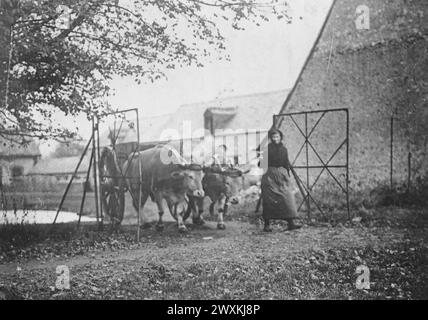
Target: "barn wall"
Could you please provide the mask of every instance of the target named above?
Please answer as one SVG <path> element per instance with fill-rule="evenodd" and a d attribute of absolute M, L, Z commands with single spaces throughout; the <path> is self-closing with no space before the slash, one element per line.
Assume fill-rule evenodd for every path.
<path fill-rule="evenodd" d="M 426 157 L 428 136 L 428 104 L 427 100 L 428 70 L 428 42 L 422 37 L 412 37 L 405 40 L 392 40 L 385 43 L 354 50 L 335 52 L 330 55 L 318 51 L 310 61 L 285 112 L 338 108 L 350 108 L 350 173 L 351 187 L 355 189 L 370 187 L 389 180 L 390 146 L 390 116 L 397 117 L 394 134 L 394 179 L 398 182 L 407 181 L 407 156 L 409 151 L 413 154 L 411 176 L 413 180 L 419 177 L 427 177 L 428 162 Z M 334 149 L 331 145 L 338 142 L 345 132 L 343 117 L 330 115 L 320 122 L 320 127 L 314 134 L 321 141 L 314 141 L 321 150 L 330 151 Z M 283 129 L 286 133 L 288 147 L 296 154 L 302 140 L 299 133 L 289 124 L 285 123 Z M 316 162 L 316 157 L 312 153 L 310 163 Z M 343 160 L 345 153 L 339 152 L 339 160 Z M 315 117 L 308 121 L 314 124 Z"/>

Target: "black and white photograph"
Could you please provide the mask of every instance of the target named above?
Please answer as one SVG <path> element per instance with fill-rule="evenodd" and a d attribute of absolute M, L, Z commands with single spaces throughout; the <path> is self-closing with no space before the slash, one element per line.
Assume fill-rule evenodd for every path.
<path fill-rule="evenodd" d="M 419 0 L 0 0 L 0 300 L 139 300 L 162 300 L 162 305 L 147 305 L 163 319 L 241 316 L 257 318 L 269 309 L 264 303 L 297 300 L 428 300 L 428 1 Z"/>

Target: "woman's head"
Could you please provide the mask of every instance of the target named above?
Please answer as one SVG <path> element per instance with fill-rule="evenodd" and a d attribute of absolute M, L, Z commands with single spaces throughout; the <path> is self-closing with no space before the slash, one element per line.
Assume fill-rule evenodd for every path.
<path fill-rule="evenodd" d="M 277 129 L 273 129 L 269 131 L 269 137 L 272 142 L 276 144 L 277 144 L 281 143 L 283 139 L 283 135 L 281 131 Z"/>

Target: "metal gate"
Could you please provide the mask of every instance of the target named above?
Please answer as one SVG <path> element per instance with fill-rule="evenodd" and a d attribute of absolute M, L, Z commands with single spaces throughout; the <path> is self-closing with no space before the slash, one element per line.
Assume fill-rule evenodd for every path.
<path fill-rule="evenodd" d="M 122 197 L 125 190 L 119 187 L 123 179 L 136 179 L 139 188 L 138 195 L 139 199 L 132 199 L 138 203 L 141 203 L 141 167 L 139 167 L 139 177 L 131 177 L 127 176 L 127 168 L 123 173 L 122 168 L 123 161 L 130 155 L 134 156 L 139 151 L 140 143 L 139 113 L 137 108 L 124 110 L 107 113 L 100 116 L 94 115 L 92 119 L 92 134 L 68 183 L 59 205 L 52 226 L 56 223 L 58 216 L 61 211 L 65 200 L 83 160 L 91 148 L 90 158 L 86 176 L 85 186 L 88 184 L 92 169 L 94 185 L 96 221 L 100 228 L 103 229 L 104 211 L 116 209 L 107 207 L 113 203 L 122 210 L 124 210 L 124 199 L 121 204 L 117 201 L 106 201 L 111 199 L 115 200 Z M 101 148 L 108 147 L 105 145 L 101 146 L 100 141 L 100 127 L 109 115 L 113 117 L 113 128 L 108 127 L 109 133 L 109 141 L 108 145 L 111 149 L 118 168 L 119 172 L 113 175 L 108 172 L 100 165 L 101 153 Z M 133 129 L 136 135 L 135 140 L 130 145 L 126 152 L 119 152 L 117 149 L 117 141 L 123 129 L 125 122 L 128 122 L 129 128 Z M 79 228 L 86 197 L 87 188 L 84 188 L 80 206 L 78 225 Z M 140 231 L 140 208 L 138 205 L 137 210 L 137 238 L 139 241 Z M 116 184 L 107 189 L 103 182 L 107 179 L 114 179 Z M 126 114 L 135 113 L 136 117 L 133 121 L 126 120 Z M 132 192 L 130 197 L 134 198 Z"/>
<path fill-rule="evenodd" d="M 138 108 L 132 108 L 108 113 L 103 115 L 103 120 L 110 116 L 113 117 L 113 126 L 108 127 L 110 141 L 110 145 L 115 161 L 115 166 L 119 171 L 114 173 L 100 167 L 100 154 L 101 148 L 107 147 L 100 145 L 99 131 L 100 132 L 101 119 L 98 117 L 94 131 L 94 136 L 96 131 L 97 138 L 94 147 L 97 151 L 97 156 L 96 161 L 98 169 L 97 181 L 98 187 L 100 193 L 99 197 L 100 209 L 101 215 L 103 212 L 103 205 L 106 212 L 108 210 L 119 211 L 120 209 L 122 218 L 124 213 L 125 208 L 123 202 L 123 207 L 117 208 L 108 208 L 110 202 L 115 204 L 119 201 L 106 201 L 119 197 L 124 197 L 125 190 L 118 185 L 122 185 L 123 180 L 131 180 L 138 185 L 138 194 L 137 199 L 134 199 L 134 194 L 129 190 L 130 195 L 133 201 L 139 204 L 137 207 L 137 242 L 140 238 L 140 217 L 141 195 L 141 162 L 138 160 L 138 168 L 139 172 L 138 177 L 132 177 L 127 174 L 129 166 L 123 172 L 123 163 L 132 155 L 131 159 L 137 154 L 140 148 L 140 131 L 139 112 Z M 124 145 L 119 143 L 119 137 L 126 127 L 125 122 L 134 134 L 132 141 Z M 103 182 L 107 179 L 113 179 L 114 183 L 110 188 L 103 188 Z M 135 118 L 131 120 L 126 119 L 126 114 L 135 114 Z"/>
<path fill-rule="evenodd" d="M 346 207 L 349 219 L 351 218 L 349 200 L 349 113 L 348 109 L 326 109 L 328 110 L 310 111 L 278 114 L 273 117 L 273 126 L 283 131 L 287 148 L 291 142 L 298 148 L 293 160 L 290 158 L 293 173 L 302 195 L 303 199 L 299 205 L 298 210 L 306 203 L 307 213 L 309 220 L 311 217 L 311 201 L 324 217 L 326 216 L 321 204 L 314 199 L 313 192 L 324 172 L 328 172 L 328 177 L 334 181 L 334 184 L 338 186 L 346 199 Z M 318 132 L 324 129 L 318 137 L 318 141 L 324 137 L 327 142 L 321 147 L 315 144 L 317 128 Z M 330 150 L 325 150 L 324 146 L 330 146 L 334 144 L 333 137 L 339 142 Z M 303 164 L 296 164 L 303 154 Z M 340 175 L 345 175 L 345 182 L 340 182 Z M 326 121 L 329 115 L 334 117 L 334 121 Z M 321 170 L 316 174 L 311 174 L 315 170 Z M 310 181 L 311 177 L 315 177 L 314 181 Z M 342 157 L 337 156 L 342 151 Z M 338 169 L 340 173 L 333 172 Z M 313 155 L 311 160 L 310 153 Z"/>

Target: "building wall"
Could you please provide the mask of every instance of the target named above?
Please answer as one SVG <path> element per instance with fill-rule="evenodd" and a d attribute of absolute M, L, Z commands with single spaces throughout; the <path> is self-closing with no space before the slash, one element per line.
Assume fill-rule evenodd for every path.
<path fill-rule="evenodd" d="M 235 131 L 221 135 L 214 136 L 208 135 L 202 138 L 184 140 L 181 154 L 189 161 L 200 163 L 206 163 L 211 161 L 213 155 L 218 152 L 218 147 L 222 145 L 226 145 L 226 158 L 230 160 L 232 163 L 242 165 L 247 164 L 257 156 L 256 149 L 265 137 L 268 129 L 261 129 L 258 131 L 251 131 L 247 133 L 244 131 Z M 180 141 L 174 141 L 169 144 L 176 149 L 181 151 Z"/>
<path fill-rule="evenodd" d="M 428 107 L 428 42 L 422 37 L 414 37 L 403 41 L 395 40 L 354 51 L 350 50 L 330 55 L 322 53 L 316 53 L 309 63 L 286 110 L 288 112 L 337 108 L 349 108 L 350 120 L 350 183 L 354 189 L 370 187 L 389 181 L 390 167 L 390 119 L 392 115 L 396 118 L 394 134 L 394 179 L 398 182 L 406 182 L 408 173 L 407 167 L 408 153 L 412 152 L 412 163 L 411 178 L 427 177 Z M 314 133 L 314 141 L 324 153 L 326 159 L 335 147 L 345 135 L 344 116 L 330 115 L 321 121 L 319 127 Z M 283 123 L 282 129 L 286 132 L 287 143 L 293 155 L 298 152 L 302 138 L 300 133 L 292 128 L 293 124 Z M 338 155 L 338 162 L 343 161 L 346 154 L 343 149 Z M 310 163 L 316 163 L 317 157 L 311 153 Z M 310 125 L 316 121 L 314 117 L 308 120 Z"/>
<path fill-rule="evenodd" d="M 25 175 L 28 173 L 31 168 L 35 165 L 37 158 L 33 158 L 25 157 L 27 158 L 22 158 L 0 159 L 1 173 L 1 184 L 6 185 L 10 184 L 13 178 L 13 171 L 14 167 L 23 169 L 22 170 L 22 174 Z"/>

